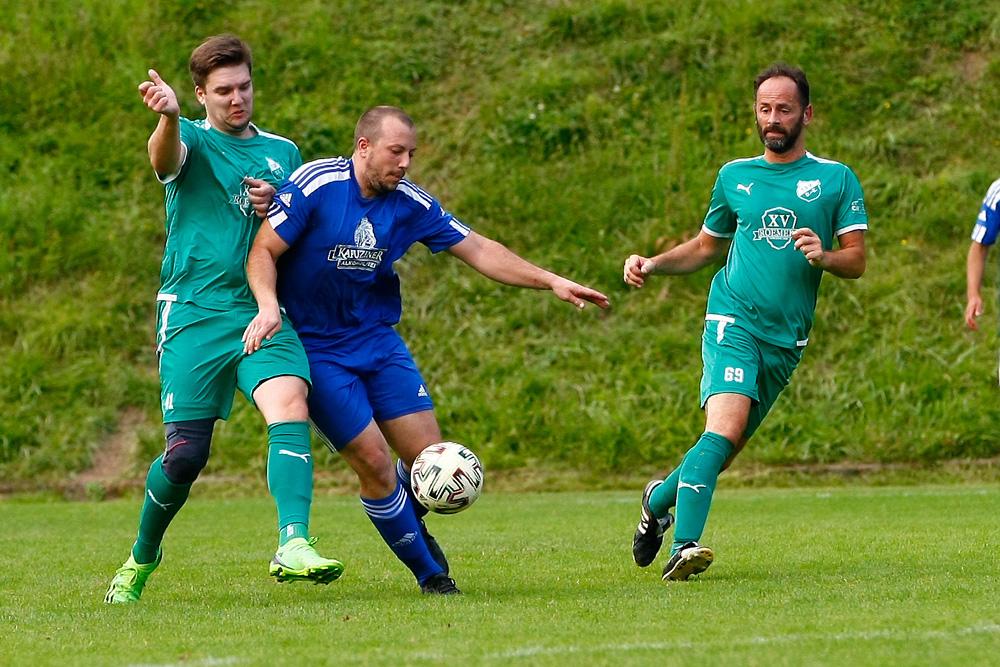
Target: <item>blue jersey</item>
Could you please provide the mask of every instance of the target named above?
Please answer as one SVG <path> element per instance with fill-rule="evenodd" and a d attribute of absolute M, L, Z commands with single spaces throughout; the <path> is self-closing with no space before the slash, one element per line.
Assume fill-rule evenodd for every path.
<path fill-rule="evenodd" d="M 443 209 L 433 197 L 404 178 L 393 192 L 369 199 L 363 197 L 355 176 L 353 162 L 342 157 L 312 161 L 297 169 L 279 190 L 268 213 L 269 224 L 290 247 L 279 260 L 278 296 L 307 350 L 342 341 L 371 326 L 398 324 L 401 313 L 400 281 L 392 265 L 417 241 L 436 253 L 459 243 L 471 230 Z"/>
<path fill-rule="evenodd" d="M 979 215 L 972 233 L 972 240 L 986 246 L 992 245 L 996 242 L 1000 228 L 1000 212 L 997 207 L 1000 203 L 1000 179 L 994 181 L 988 190 L 981 207 Z"/>

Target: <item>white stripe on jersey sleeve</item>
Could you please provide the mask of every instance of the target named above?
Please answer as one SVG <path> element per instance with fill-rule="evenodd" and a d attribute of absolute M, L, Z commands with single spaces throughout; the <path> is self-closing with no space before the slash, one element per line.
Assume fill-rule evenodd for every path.
<path fill-rule="evenodd" d="M 462 223 L 453 217 L 449 224 L 450 226 L 464 236 L 468 236 L 472 229 Z"/>
<path fill-rule="evenodd" d="M 424 208 L 429 210 L 433 202 L 433 198 L 426 192 L 406 179 L 402 179 L 396 189 L 407 195 L 412 199 L 423 206 Z"/>
<path fill-rule="evenodd" d="M 1000 202 L 1000 178 L 991 185 L 984 200 L 984 205 L 996 211 L 998 202 Z"/>
<path fill-rule="evenodd" d="M 276 207 L 272 206 L 272 209 L 268 213 L 267 219 L 272 228 L 275 229 L 281 224 L 285 222 L 288 218 L 286 213 L 279 208 L 275 213 L 270 212 Z"/>
<path fill-rule="evenodd" d="M 707 234 L 716 238 L 729 239 L 734 237 L 734 233 L 722 233 L 714 231 L 709 229 L 706 225 L 702 225 L 702 230 Z"/>
<path fill-rule="evenodd" d="M 857 223 L 859 224 L 850 225 L 843 228 L 837 230 L 836 235 L 840 236 L 853 231 L 868 231 L 868 225 L 864 223 Z"/>

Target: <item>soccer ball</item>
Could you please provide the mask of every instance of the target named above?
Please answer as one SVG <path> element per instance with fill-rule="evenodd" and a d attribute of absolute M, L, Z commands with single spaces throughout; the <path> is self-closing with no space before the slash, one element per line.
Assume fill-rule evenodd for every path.
<path fill-rule="evenodd" d="M 483 485 L 483 473 L 480 461 L 471 450 L 460 444 L 452 442 L 445 442 L 428 446 L 415 458 L 411 471 L 411 486 L 416 499 L 429 510 L 443 514 L 455 514 L 467 508 L 480 496 Z"/>

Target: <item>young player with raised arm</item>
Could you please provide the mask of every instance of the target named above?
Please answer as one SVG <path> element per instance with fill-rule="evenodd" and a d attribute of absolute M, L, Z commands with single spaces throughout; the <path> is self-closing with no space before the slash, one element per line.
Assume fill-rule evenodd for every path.
<path fill-rule="evenodd" d="M 148 144 L 150 161 L 166 192 L 166 239 L 158 300 L 157 337 L 162 409 L 167 448 L 149 469 L 137 538 L 126 561 L 114 576 L 104 599 L 110 603 L 138 601 L 149 576 L 161 561 L 163 533 L 186 500 L 193 483 L 208 461 L 214 423 L 229 416 L 237 387 L 258 408 L 268 425 L 268 485 L 278 508 L 279 546 L 269 570 L 280 581 L 308 580 L 326 584 L 340 576 L 344 565 L 317 554 L 307 533 L 313 485 L 307 407 L 309 370 L 303 347 L 290 326 L 276 335 L 253 358 L 244 353 L 242 333 L 258 311 L 245 277 L 246 256 L 277 186 L 303 162 L 297 147 L 288 139 L 259 130 L 251 121 L 254 109 L 251 51 L 243 41 L 229 34 L 209 38 L 191 53 L 189 66 L 198 100 L 205 108 L 207 118 L 195 122 L 182 118 L 176 94 L 155 71 L 138 87 L 146 106 L 160 117 Z"/>

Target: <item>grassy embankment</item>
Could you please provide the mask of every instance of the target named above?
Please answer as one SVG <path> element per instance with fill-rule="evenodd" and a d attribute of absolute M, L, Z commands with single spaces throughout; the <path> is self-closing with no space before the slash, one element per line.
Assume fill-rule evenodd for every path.
<path fill-rule="evenodd" d="M 608 292 L 614 304 L 611 312 L 577 311 L 550 296 L 495 285 L 454 260 L 416 248 L 397 267 L 405 282 L 403 331 L 430 383 L 447 436 L 473 446 L 489 468 L 627 472 L 670 465 L 700 431 L 698 342 L 710 270 L 685 278 L 657 279 L 639 293 L 622 286 L 619 267 L 630 252 L 648 253 L 696 232 L 718 167 L 731 158 L 760 153 L 750 114 L 750 80 L 777 57 L 806 67 L 813 85 L 816 116 L 806 144 L 814 153 L 850 164 L 865 187 L 871 220 L 869 272 L 857 283 L 826 278 L 811 344 L 791 387 L 745 454 L 746 463 L 919 462 L 995 456 L 1000 412 L 996 383 L 996 271 L 991 260 L 984 327 L 976 334 L 964 330 L 964 260 L 969 230 L 1000 157 L 994 110 L 1000 106 L 1000 16 L 977 2 L 758 3 L 560 2 L 425 2 L 388 10 L 375 3 L 108 3 L 51 1 L 37 7 L 7 6 L 0 36 L 0 94 L 8 103 L 0 117 L 0 360 L 0 479 L 57 481 L 86 468 L 124 422 L 136 436 L 121 474 L 139 474 L 161 446 L 153 340 L 155 294 L 163 235 L 162 190 L 150 173 L 144 147 L 155 120 L 134 89 L 152 66 L 179 90 L 185 115 L 199 115 L 186 71 L 188 52 L 206 35 L 233 30 L 256 47 L 257 124 L 296 139 L 306 159 L 349 152 L 354 120 L 376 102 L 408 108 L 421 128 L 422 147 L 411 175 L 462 219 L 532 260 Z M 265 448 L 259 417 L 240 398 L 232 419 L 218 429 L 211 473 L 262 475 Z"/>

